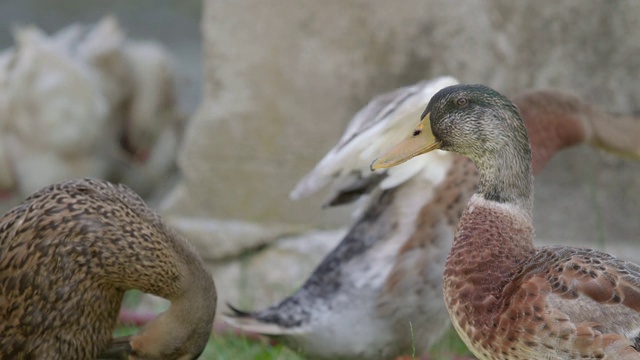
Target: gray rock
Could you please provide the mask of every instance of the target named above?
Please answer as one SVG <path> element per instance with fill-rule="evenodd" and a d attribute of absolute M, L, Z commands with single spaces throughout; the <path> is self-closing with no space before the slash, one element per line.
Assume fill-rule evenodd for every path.
<path fill-rule="evenodd" d="M 640 27 L 636 26 L 640 13 L 640 3 L 631 1 L 598 2 L 568 1 L 511 2 L 506 0 L 453 2 L 440 0 L 369 1 L 365 0 L 337 1 L 290 0 L 226 2 L 204 1 L 204 101 L 186 132 L 179 163 L 184 176 L 181 184 L 163 205 L 169 214 L 216 219 L 235 219 L 257 224 L 308 224 L 321 227 L 333 227 L 349 223 L 348 209 L 321 212 L 319 197 L 294 203 L 287 199 L 288 192 L 338 138 L 346 122 L 372 95 L 429 77 L 450 74 L 466 82 L 483 82 L 509 94 L 533 87 L 556 87 L 573 91 L 604 108 L 617 112 L 634 111 L 640 97 L 634 80 L 640 72 Z M 536 223 L 540 239 L 566 239 L 585 245 L 602 243 L 603 236 L 618 241 L 634 241 L 639 225 L 624 215 L 640 211 L 640 164 L 617 159 L 583 148 L 559 155 L 536 181 Z M 241 252 L 211 241 L 212 250 L 205 250 L 205 241 L 197 243 L 208 254 Z M 247 245 L 231 235 L 229 239 L 241 249 Z M 272 228 L 264 234 L 276 240 L 280 235 Z"/>
<path fill-rule="evenodd" d="M 260 309 L 280 300 L 294 292 L 300 286 L 309 274 L 332 248 L 334 248 L 345 233 L 344 229 L 330 231 L 312 231 L 295 236 L 287 237 L 280 239 L 261 251 L 225 261 L 218 261 L 210 267 L 219 291 L 219 313 L 229 312 L 225 304 L 229 303 L 244 309 Z"/>
<path fill-rule="evenodd" d="M 285 224 L 261 224 L 231 219 L 224 220 L 211 218 L 205 218 L 165 216 L 166 222 L 187 238 L 198 250 L 205 261 L 217 261 L 240 256 L 245 253 L 259 249 L 285 234 L 299 233 L 303 228 Z"/>

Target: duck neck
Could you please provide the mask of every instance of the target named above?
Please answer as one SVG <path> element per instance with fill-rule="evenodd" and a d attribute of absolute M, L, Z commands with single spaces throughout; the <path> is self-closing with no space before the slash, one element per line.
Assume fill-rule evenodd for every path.
<path fill-rule="evenodd" d="M 459 289 L 464 288 L 471 291 L 467 300 L 474 303 L 471 308 L 480 309 L 499 297 L 504 286 L 508 283 L 524 260 L 534 254 L 532 216 L 533 178 L 531 172 L 531 151 L 524 127 L 521 122 L 513 131 L 507 132 L 498 146 L 489 149 L 481 155 L 472 157 L 480 173 L 480 182 L 477 190 L 470 200 L 462 216 L 458 226 L 451 251 L 445 267 L 445 288 L 454 289 L 450 295 L 454 298 L 458 296 Z M 463 294 L 460 299 L 466 299 Z"/>
<path fill-rule="evenodd" d="M 533 180 L 531 162 L 531 150 L 527 141 L 524 145 L 517 148 L 512 148 L 507 146 L 499 149 L 493 154 L 490 159 L 483 158 L 474 160 L 480 172 L 480 182 L 476 193 L 486 200 L 504 204 L 509 204 L 518 208 L 526 213 L 531 217 L 533 205 Z"/>
<path fill-rule="evenodd" d="M 186 259 L 189 266 L 182 270 L 185 275 L 180 287 L 182 291 L 174 296 L 166 296 L 171 302 L 170 308 L 151 322 L 139 333 L 131 338 L 131 346 L 141 358 L 164 358 L 177 354 L 184 354 L 180 359 L 196 359 L 206 346 L 212 329 L 217 301 L 216 289 L 213 280 L 199 260 Z"/>

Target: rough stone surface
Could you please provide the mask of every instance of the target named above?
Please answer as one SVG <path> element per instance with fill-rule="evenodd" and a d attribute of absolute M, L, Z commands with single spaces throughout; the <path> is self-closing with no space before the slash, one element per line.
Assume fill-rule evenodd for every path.
<path fill-rule="evenodd" d="M 281 239 L 265 250 L 229 261 L 216 263 L 211 268 L 216 280 L 217 287 L 222 290 L 220 294 L 219 309 L 220 313 L 227 312 L 225 303 L 229 303 L 244 309 L 260 309 L 279 301 L 292 293 L 301 286 L 305 278 L 316 266 L 324 256 L 335 246 L 345 233 L 344 229 L 330 231 L 312 231 L 295 236 L 286 237 Z"/>
<path fill-rule="evenodd" d="M 185 179 L 164 204 L 164 212 L 174 216 L 220 219 L 237 219 L 258 224 L 309 224 L 322 227 L 348 224 L 348 209 L 320 211 L 320 197 L 294 203 L 286 198 L 293 185 L 337 140 L 350 116 L 375 94 L 429 77 L 450 74 L 464 82 L 483 82 L 508 94 L 530 88 L 553 87 L 571 90 L 606 109 L 616 112 L 636 111 L 640 98 L 635 79 L 640 73 L 640 3 L 632 1 L 593 2 L 567 1 L 512 2 L 507 0 L 466 1 L 464 6 L 448 1 L 295 0 L 225 2 L 205 0 L 203 20 L 204 80 L 203 102 L 188 128 L 179 162 Z M 602 243 L 603 236 L 618 241 L 635 241 L 639 224 L 627 220 L 640 209 L 640 163 L 619 160 L 583 147 L 558 156 L 536 181 L 536 227 L 540 240 L 563 239 L 586 245 Z M 217 252 L 215 243 L 208 252 Z"/>
<path fill-rule="evenodd" d="M 247 252 L 263 247 L 284 234 L 299 233 L 303 228 L 284 224 L 261 224 L 230 219 L 224 220 L 205 218 L 165 216 L 166 222 L 186 237 L 198 250 L 205 261 L 215 262 L 240 256 Z"/>

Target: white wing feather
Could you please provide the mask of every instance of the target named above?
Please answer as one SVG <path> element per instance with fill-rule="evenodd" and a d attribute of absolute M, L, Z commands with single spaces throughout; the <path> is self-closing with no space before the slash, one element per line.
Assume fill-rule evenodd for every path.
<path fill-rule="evenodd" d="M 350 122 L 338 144 L 326 154 L 310 173 L 302 178 L 290 195 L 291 199 L 298 199 L 314 193 L 331 183 L 332 197 L 375 175 L 368 168 L 372 161 L 406 136 L 417 123 L 426 105 L 434 94 L 442 88 L 459 83 L 456 79 L 447 76 L 424 81 L 374 97 L 369 104 L 359 111 Z M 420 172 L 433 157 L 426 155 L 387 170 L 375 172 L 376 176 L 387 175 L 378 186 L 383 189 L 389 189 L 400 185 Z"/>

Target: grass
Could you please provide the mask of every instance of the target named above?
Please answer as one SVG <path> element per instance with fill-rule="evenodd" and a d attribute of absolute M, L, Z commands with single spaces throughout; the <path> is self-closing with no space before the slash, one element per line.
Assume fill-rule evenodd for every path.
<path fill-rule="evenodd" d="M 250 340 L 242 336 L 229 334 L 225 335 L 212 337 L 201 359 L 240 360 L 303 360 L 304 358 L 285 347 L 281 345 L 272 345 L 265 341 Z"/>
<path fill-rule="evenodd" d="M 215 334 L 210 340 L 199 360 L 305 360 L 304 357 L 281 345 L 274 345 L 265 340 L 256 340 L 233 334 Z M 470 355 L 470 353 L 452 328 L 438 345 L 436 345 L 430 352 L 430 356 L 429 360 L 448 360 L 460 355 Z M 114 336 L 124 336 L 133 334 L 138 331 L 138 327 L 124 326 L 119 326 L 114 333 Z M 415 360 L 420 358 L 414 356 Z"/>
<path fill-rule="evenodd" d="M 214 334 L 211 338 L 200 359 L 203 360 L 305 360 L 305 357 L 279 344 L 273 344 L 266 340 L 258 340 L 231 333 L 225 334 Z M 453 328 L 451 328 L 441 341 L 431 350 L 429 360 L 448 360 L 460 355 L 471 355 Z M 138 305 L 143 294 L 136 290 L 126 292 L 123 302 L 124 308 L 132 308 Z M 117 327 L 114 333 L 115 337 L 131 335 L 139 331 L 139 327 L 122 325 Z M 405 354 L 417 360 L 420 354 Z M 411 324 L 413 335 L 413 324 Z M 161 311 L 165 309 L 155 309 Z"/>
<path fill-rule="evenodd" d="M 217 334 L 212 336 L 207 346 L 199 359 L 204 360 L 304 360 L 304 358 L 281 345 L 272 345 L 266 341 L 259 341 L 232 334 Z M 134 334 L 140 329 L 132 326 L 120 326 L 114 331 L 114 336 L 125 336 Z"/>
<path fill-rule="evenodd" d="M 471 357 L 472 355 L 464 343 L 460 338 L 452 326 L 440 342 L 435 345 L 429 352 L 430 360 L 447 360 L 452 359 L 457 356 L 463 356 L 465 355 Z"/>
<path fill-rule="evenodd" d="M 304 358 L 285 347 L 281 345 L 273 345 L 265 340 L 255 340 L 229 333 L 230 334 L 217 334 L 213 335 L 199 360 L 206 360 L 304 360 Z M 139 304 L 143 293 L 136 290 L 131 290 L 126 293 L 123 301 L 123 307 L 128 308 L 133 308 Z M 139 331 L 139 327 L 123 325 L 117 327 L 114 332 L 114 337 L 133 335 Z M 163 309 L 155 309 L 162 311 Z"/>

